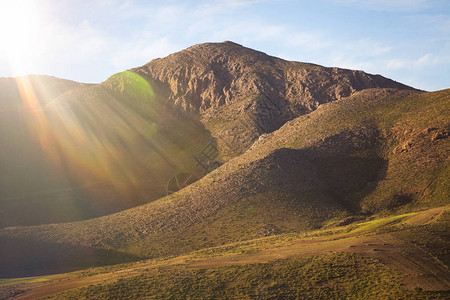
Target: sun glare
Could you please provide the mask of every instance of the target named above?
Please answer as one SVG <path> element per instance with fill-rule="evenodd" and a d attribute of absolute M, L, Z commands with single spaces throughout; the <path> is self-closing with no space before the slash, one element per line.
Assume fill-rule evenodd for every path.
<path fill-rule="evenodd" d="M 40 22 L 39 9 L 36 1 L 18 0 L 12 0 L 8 1 L 0 1 L 0 35 L 2 38 L 0 49 L 0 53 L 6 57 L 13 74 L 17 75 L 25 71 L 26 68 L 29 69 L 30 64 L 33 64 L 33 49 L 37 42 Z"/>

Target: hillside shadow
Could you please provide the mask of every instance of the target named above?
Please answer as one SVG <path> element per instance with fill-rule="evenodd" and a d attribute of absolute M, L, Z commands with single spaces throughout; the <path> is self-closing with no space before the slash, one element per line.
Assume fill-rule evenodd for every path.
<path fill-rule="evenodd" d="M 283 190 L 301 194 L 309 189 L 316 189 L 324 192 L 339 205 L 353 214 L 361 213 L 361 201 L 375 190 L 379 182 L 386 177 L 388 161 L 378 155 L 377 151 L 380 145 L 376 138 L 379 134 L 376 130 L 365 128 L 354 128 L 329 137 L 311 147 L 302 149 L 289 149 L 285 148 L 277 149 L 261 161 L 261 166 L 264 171 L 252 176 L 259 181 L 265 177 L 270 178 L 261 188 L 275 187 Z"/>
<path fill-rule="evenodd" d="M 341 155 L 315 159 L 313 162 L 316 167 L 318 178 L 326 184 L 328 193 L 346 209 L 353 213 L 361 213 L 361 201 L 367 196 L 373 192 L 377 186 L 379 181 L 385 178 L 387 169 L 387 161 L 378 157 L 357 157 Z"/>
<path fill-rule="evenodd" d="M 143 258 L 117 251 L 72 245 L 65 243 L 44 242 L 35 240 L 12 237 L 0 237 L 0 278 L 12 278 L 55 274 L 69 272 L 98 266 L 102 266 L 136 261 Z"/>

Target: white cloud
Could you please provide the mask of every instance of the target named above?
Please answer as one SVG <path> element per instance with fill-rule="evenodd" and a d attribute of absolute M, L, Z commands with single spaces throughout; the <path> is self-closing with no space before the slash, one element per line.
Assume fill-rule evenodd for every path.
<path fill-rule="evenodd" d="M 344 46 L 345 51 L 355 53 L 352 55 L 375 57 L 387 54 L 389 52 L 394 48 L 390 45 L 386 45 L 383 43 L 366 37 L 366 38 L 359 39 L 354 41 L 347 41 Z"/>
<path fill-rule="evenodd" d="M 249 6 L 265 2 L 268 2 L 268 0 L 225 0 L 221 1 L 223 5 L 233 8 L 238 8 L 242 7 Z M 218 1 L 219 3 L 221 2 L 219 1 Z"/>
<path fill-rule="evenodd" d="M 379 11 L 416 11 L 427 7 L 431 4 L 431 0 L 332 0 L 335 2 L 340 4 L 357 6 L 358 7 L 365 9 Z"/>
<path fill-rule="evenodd" d="M 417 59 L 416 64 L 420 66 L 424 66 L 437 64 L 439 62 L 439 58 L 430 53 L 428 53 Z"/>
<path fill-rule="evenodd" d="M 388 69 L 396 70 L 403 69 L 410 69 L 408 70 L 414 69 L 427 68 L 432 67 L 440 63 L 443 59 L 437 56 L 430 53 L 429 53 L 417 58 L 411 58 L 407 59 L 403 58 L 395 58 L 387 60 L 385 64 Z"/>
<path fill-rule="evenodd" d="M 279 0 L 221 0 L 217 1 L 203 1 L 198 5 L 196 7 L 194 12 L 198 15 L 203 15 L 220 14 L 230 12 L 230 10 L 235 10 L 255 5 L 266 2 L 270 2 L 281 1 Z"/>
<path fill-rule="evenodd" d="M 393 59 L 389 59 L 386 63 L 386 67 L 389 69 L 395 70 L 396 69 L 403 69 L 411 65 L 411 63 L 404 59 L 395 58 Z"/>
<path fill-rule="evenodd" d="M 356 70 L 362 70 L 368 72 L 372 72 L 374 65 L 374 60 L 370 59 L 352 57 L 351 55 L 347 55 L 340 53 L 335 53 L 330 55 L 330 57 L 325 61 L 325 65 L 331 67 L 337 67 Z"/>

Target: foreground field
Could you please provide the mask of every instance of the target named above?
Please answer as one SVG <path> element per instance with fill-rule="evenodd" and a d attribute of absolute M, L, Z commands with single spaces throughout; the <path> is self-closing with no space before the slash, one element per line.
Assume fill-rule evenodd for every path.
<path fill-rule="evenodd" d="M 397 298 L 437 299 L 450 297 L 449 246 L 448 227 L 450 219 L 450 205 L 407 214 L 298 235 L 280 235 L 200 250 L 186 255 L 85 270 L 77 272 L 38 277 L 0 280 L 0 298 L 34 299 L 39 298 L 73 299 L 94 298 L 168 298 L 195 297 L 230 298 L 234 297 L 243 298 L 327 298 L 331 297 L 346 298 Z"/>

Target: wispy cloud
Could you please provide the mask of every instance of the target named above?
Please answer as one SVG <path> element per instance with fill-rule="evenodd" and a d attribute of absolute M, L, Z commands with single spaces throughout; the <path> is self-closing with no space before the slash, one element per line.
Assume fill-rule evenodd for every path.
<path fill-rule="evenodd" d="M 443 58 L 430 53 L 424 55 L 415 59 L 394 58 L 394 59 L 387 60 L 385 64 L 388 69 L 398 70 L 399 69 L 427 68 L 432 67 L 440 63 L 444 63 Z"/>
<path fill-rule="evenodd" d="M 333 1 L 340 4 L 356 6 L 360 8 L 378 11 L 414 11 L 426 8 L 430 6 L 432 1 L 428 0 L 335 0 Z"/>

